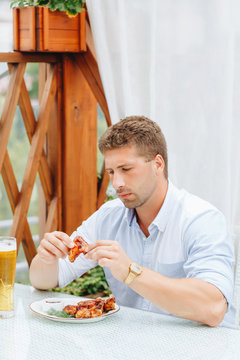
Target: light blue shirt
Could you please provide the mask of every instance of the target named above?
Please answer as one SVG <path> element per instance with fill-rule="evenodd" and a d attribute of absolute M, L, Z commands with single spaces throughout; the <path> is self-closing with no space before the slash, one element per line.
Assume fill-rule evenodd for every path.
<path fill-rule="evenodd" d="M 148 229 L 150 236 L 146 237 L 140 228 L 136 220 L 136 214 L 134 209 L 127 209 L 119 198 L 106 203 L 80 226 L 70 237 L 74 238 L 77 234 L 81 236 L 90 244 L 98 240 L 117 240 L 130 258 L 137 263 L 170 278 L 199 278 L 216 286 L 224 295 L 228 303 L 228 310 L 221 325 L 230 326 L 234 325 L 235 310 L 232 305 L 233 297 L 233 277 L 234 257 L 232 240 L 223 214 L 207 202 L 183 190 L 178 190 L 170 181 L 166 197 L 158 214 Z M 126 285 L 113 277 L 107 266 L 104 270 L 109 285 L 118 304 L 165 314 L 170 314 L 158 307 L 139 295 Z M 91 260 L 87 260 L 81 254 L 73 264 L 67 259 L 59 259 L 59 287 L 64 286 L 96 265 Z"/>

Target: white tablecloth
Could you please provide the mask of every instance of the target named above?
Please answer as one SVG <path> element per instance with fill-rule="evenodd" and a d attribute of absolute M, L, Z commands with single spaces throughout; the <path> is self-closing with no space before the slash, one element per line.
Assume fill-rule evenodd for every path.
<path fill-rule="evenodd" d="M 65 297 L 71 295 L 38 291 L 29 286 L 15 284 L 15 317 L 8 319 L 0 319 L 0 360 L 7 360 L 113 360 L 117 359 L 146 360 L 182 360 L 219 360 L 223 359 L 240 360 L 240 331 L 220 327 L 212 328 L 190 321 L 173 317 L 156 314 L 125 307 L 121 307 L 119 312 L 99 322 L 88 324 L 69 324 L 53 321 L 39 317 L 30 311 L 29 304 L 34 301 L 49 297 Z"/>

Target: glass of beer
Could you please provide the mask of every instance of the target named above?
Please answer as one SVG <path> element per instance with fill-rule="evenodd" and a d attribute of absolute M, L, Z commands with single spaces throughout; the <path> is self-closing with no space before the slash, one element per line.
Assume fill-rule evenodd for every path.
<path fill-rule="evenodd" d="M 17 254 L 16 239 L 13 237 L 4 236 L 0 236 L 0 318 L 8 318 L 14 316 L 14 305 L 13 298 L 15 275 Z"/>

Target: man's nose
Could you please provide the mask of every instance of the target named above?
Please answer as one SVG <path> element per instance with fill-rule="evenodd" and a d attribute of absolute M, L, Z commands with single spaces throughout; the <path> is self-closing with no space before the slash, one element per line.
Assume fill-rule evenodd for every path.
<path fill-rule="evenodd" d="M 115 190 L 117 190 L 119 188 L 124 186 L 125 184 L 124 179 L 122 175 L 117 173 L 114 173 L 113 177 L 112 178 L 112 184 Z"/>

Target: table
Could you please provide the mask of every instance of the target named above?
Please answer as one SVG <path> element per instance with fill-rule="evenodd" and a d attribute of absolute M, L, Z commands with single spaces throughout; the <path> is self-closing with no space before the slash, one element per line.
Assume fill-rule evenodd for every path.
<path fill-rule="evenodd" d="M 198 360 L 226 360 L 240 360 L 240 331 L 221 327 L 211 328 L 198 323 L 174 317 L 156 314 L 126 307 L 121 307 L 120 311 L 102 321 L 89 324 L 69 324 L 53 321 L 39 317 L 29 310 L 29 303 L 48 297 L 72 297 L 69 295 L 36 290 L 30 286 L 15 284 L 15 305 L 16 313 L 14 318 L 0 320 L 0 360 L 7 360 L 116 360 L 146 360 Z"/>

